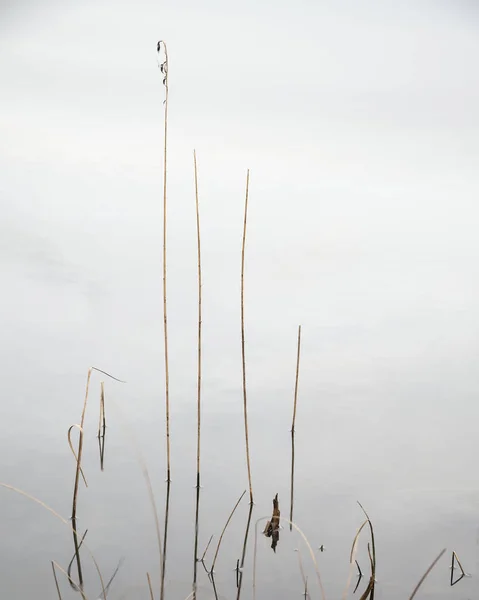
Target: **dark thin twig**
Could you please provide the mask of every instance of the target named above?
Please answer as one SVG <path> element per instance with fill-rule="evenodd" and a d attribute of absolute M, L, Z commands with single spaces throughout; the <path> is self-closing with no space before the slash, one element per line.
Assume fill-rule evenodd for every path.
<path fill-rule="evenodd" d="M 205 557 L 210 545 L 212 540 L 214 536 L 212 535 L 211 535 L 207 545 L 200 560 L 200 562 L 204 562 Z"/>
<path fill-rule="evenodd" d="M 253 504 L 253 493 L 249 445 L 247 402 L 246 379 L 245 339 L 244 310 L 244 282 L 245 260 L 246 233 L 248 205 L 249 185 L 249 168 L 247 174 L 245 199 L 244 218 L 242 246 L 241 259 L 241 338 L 242 360 L 242 373 L 243 393 L 244 415 L 245 443 L 250 498 L 250 504 Z"/>
<path fill-rule="evenodd" d="M 295 425 L 297 405 L 299 375 L 300 359 L 301 337 L 301 324 L 298 328 L 297 355 L 296 368 L 295 384 L 294 397 L 293 412 L 291 432 L 291 443 L 292 447 L 291 456 L 292 457 L 291 464 L 290 500 L 290 521 L 293 521 L 294 495 L 294 479 L 295 457 Z M 292 531 L 292 526 L 290 523 L 290 531 Z"/>
<path fill-rule="evenodd" d="M 105 406 L 104 383 L 105 382 L 101 382 L 100 408 L 100 412 L 98 430 L 97 437 L 99 438 L 105 435 L 106 425 Z"/>
<path fill-rule="evenodd" d="M 168 77 L 168 53 L 166 43 L 160 39 L 157 45 L 158 54 L 163 47 L 165 58 L 160 67 L 163 75 L 163 84 L 165 88 L 164 113 L 164 139 L 163 172 L 163 313 L 164 335 L 165 375 L 165 395 L 166 417 L 167 459 L 167 482 L 171 482 L 170 445 L 170 415 L 169 392 L 169 375 L 168 352 L 168 330 L 167 307 L 167 202 L 167 144 L 168 122 L 168 96 L 169 92 Z"/>
<path fill-rule="evenodd" d="M 199 521 L 200 489 L 200 462 L 201 440 L 201 386 L 202 364 L 202 285 L 201 262 L 201 248 L 200 227 L 199 208 L 198 185 L 198 176 L 196 156 L 196 151 L 194 151 L 194 167 L 195 189 L 196 218 L 197 232 L 197 249 L 198 271 L 198 345 L 197 356 L 198 360 L 197 369 L 197 451 L 196 494 L 195 519 L 194 558 L 193 589 L 193 600 L 196 600 L 198 553 Z"/>
<path fill-rule="evenodd" d="M 62 600 L 62 598 L 56 573 L 55 569 L 55 565 L 54 561 L 51 561 L 52 568 L 53 572 L 53 575 L 57 592 L 59 600 Z"/>
<path fill-rule="evenodd" d="M 109 589 L 122 564 L 125 558 L 121 558 L 119 561 L 117 566 L 110 579 L 105 587 L 105 589 L 101 592 L 98 600 L 106 600 Z"/>
<path fill-rule="evenodd" d="M 77 552 L 76 550 L 68 566 L 67 571 L 68 576 L 70 584 L 75 590 L 77 590 L 77 586 L 73 581 L 71 577 L 71 570 L 73 563 L 77 557 Z M 84 533 L 78 545 L 78 552 L 80 551 L 81 547 L 86 536 L 88 532 L 88 528 Z"/>
<path fill-rule="evenodd" d="M 237 592 L 236 600 L 240 600 L 243 578 L 243 572 L 246 554 L 247 544 L 251 522 L 253 508 L 254 504 L 250 503 L 247 522 L 242 552 L 240 567 L 239 572 L 240 570 L 239 582 Z"/>
<path fill-rule="evenodd" d="M 214 567 L 216 563 L 217 558 L 223 537 L 228 526 L 237 508 L 245 494 L 246 489 L 241 495 L 232 510 L 225 524 L 219 539 L 216 550 L 211 567 L 210 572 L 214 572 Z"/>
<path fill-rule="evenodd" d="M 358 562 L 359 561 L 355 560 L 356 565 L 358 569 L 358 579 L 357 583 L 353 592 L 353 594 L 356 593 L 357 590 L 360 584 L 361 578 L 362 580 L 363 575 Z"/>
<path fill-rule="evenodd" d="M 160 600 L 163 600 L 164 596 L 164 590 L 165 574 L 166 566 L 167 544 L 168 533 L 169 517 L 170 490 L 171 481 L 167 481 L 166 501 L 165 506 L 164 536 L 163 541 L 162 565 L 161 574 Z"/>
<path fill-rule="evenodd" d="M 166 43 L 161 39 L 157 45 L 158 54 L 163 47 L 165 57 L 164 62 L 159 66 L 163 75 L 163 84 L 165 88 L 164 113 L 164 142 L 163 165 L 163 308 L 164 352 L 165 382 L 166 437 L 167 463 L 167 489 L 165 511 L 165 527 L 161 577 L 160 600 L 164 600 L 164 587 L 166 560 L 169 504 L 171 476 L 170 431 L 169 375 L 167 300 L 167 159 L 168 109 L 168 96 L 169 92 L 168 77 L 168 53 Z"/>

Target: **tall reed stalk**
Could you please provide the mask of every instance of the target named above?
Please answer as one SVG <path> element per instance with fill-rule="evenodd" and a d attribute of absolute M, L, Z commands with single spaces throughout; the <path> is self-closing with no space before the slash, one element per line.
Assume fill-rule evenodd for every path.
<path fill-rule="evenodd" d="M 198 330 L 197 369 L 197 445 L 196 468 L 196 496 L 195 519 L 194 558 L 193 589 L 194 598 L 196 598 L 197 577 L 198 555 L 199 521 L 200 487 L 200 469 L 201 447 L 201 387 L 202 365 L 202 287 L 201 260 L 201 248 L 200 227 L 199 206 L 198 183 L 198 173 L 197 168 L 196 151 L 194 151 L 194 169 L 195 191 L 197 238 L 198 283 Z"/>
<path fill-rule="evenodd" d="M 250 458 L 249 445 L 248 415 L 247 408 L 246 371 L 245 344 L 244 307 L 244 286 L 245 254 L 247 221 L 249 190 L 249 168 L 247 172 L 245 199 L 244 216 L 241 261 L 241 338 L 242 360 L 242 373 L 243 403 L 246 457 L 248 477 L 250 503 L 240 565 L 238 586 L 237 591 L 237 600 L 239 600 L 241 593 L 243 577 L 243 571 L 253 507 L 253 493 Z"/>
<path fill-rule="evenodd" d="M 299 375 L 300 360 L 301 338 L 301 324 L 298 328 L 297 355 L 295 384 L 294 397 L 291 433 L 291 443 L 292 447 L 291 454 L 292 459 L 291 464 L 290 498 L 290 521 L 293 521 L 294 497 L 294 480 L 295 458 L 295 425 L 297 405 Z M 292 526 L 290 522 L 290 531 L 292 531 Z"/>
<path fill-rule="evenodd" d="M 170 430 L 169 374 L 168 349 L 168 330 L 167 307 L 167 156 L 168 124 L 168 97 L 169 93 L 168 78 L 168 53 L 166 43 L 160 39 L 157 45 L 158 54 L 163 47 L 164 53 L 164 61 L 160 64 L 160 68 L 163 75 L 163 84 L 165 88 L 164 111 L 164 138 L 163 161 L 163 311 L 165 386 L 166 437 L 167 467 L 167 486 L 165 508 L 165 520 L 164 539 L 161 574 L 160 600 L 164 600 L 164 589 L 169 512 L 171 473 Z"/>
<path fill-rule="evenodd" d="M 165 88 L 164 113 L 164 138 L 163 161 L 163 313 L 164 335 L 165 386 L 166 427 L 167 455 L 167 482 L 171 482 L 170 439 L 170 415 L 169 392 L 169 374 L 168 351 L 168 330 L 167 307 L 167 147 L 168 125 L 168 96 L 169 92 L 168 79 L 168 53 L 166 43 L 160 39 L 157 46 L 158 53 L 163 46 L 165 58 L 160 67 L 163 77 L 163 84 Z"/>
<path fill-rule="evenodd" d="M 245 198 L 244 218 L 241 260 L 241 338 L 242 360 L 242 376 L 243 398 L 244 419 L 245 441 L 247 467 L 250 499 L 250 504 L 253 505 L 253 492 L 250 459 L 247 402 L 246 376 L 245 341 L 244 308 L 244 281 L 245 259 L 246 232 L 247 226 L 248 199 L 249 193 L 249 168 L 247 174 Z"/>

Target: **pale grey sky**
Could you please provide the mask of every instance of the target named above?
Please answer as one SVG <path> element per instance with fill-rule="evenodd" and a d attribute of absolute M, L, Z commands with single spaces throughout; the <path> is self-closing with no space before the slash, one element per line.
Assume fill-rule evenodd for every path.
<path fill-rule="evenodd" d="M 312 485 L 304 511 L 321 499 L 325 484 L 355 500 L 365 489 L 383 490 L 389 506 L 400 514 L 406 490 L 444 494 L 443 512 L 452 493 L 467 523 L 477 454 L 479 330 L 478 236 L 479 140 L 479 15 L 475 2 L 411 0 L 400 2 L 333 0 L 290 2 L 98 2 L 0 3 L 0 203 L 1 327 L 4 400 L 0 400 L 0 455 L 18 444 L 18 427 L 29 432 L 29 448 L 49 456 L 65 452 L 65 471 L 72 467 L 62 432 L 78 418 L 86 370 L 92 363 L 129 381 L 130 387 L 114 392 L 134 414 L 134 426 L 142 431 L 146 454 L 156 470 L 163 470 L 163 453 L 156 457 L 146 439 L 163 449 L 161 281 L 162 87 L 156 52 L 157 39 L 167 40 L 170 58 L 169 185 L 169 269 L 173 462 L 194 469 L 183 451 L 194 431 L 196 336 L 196 253 L 192 150 L 198 153 L 203 244 L 205 422 L 222 447 L 232 440 L 230 481 L 245 477 L 242 441 L 239 324 L 239 267 L 245 174 L 251 168 L 246 286 L 247 352 L 253 446 L 259 480 L 278 446 L 277 431 L 288 435 L 297 325 L 303 324 L 299 452 L 304 488 Z M 42 480 L 28 470 L 28 459 L 10 454 L 4 472 L 20 486 L 42 486 Z M 269 511 L 272 481 L 258 480 L 258 494 Z M 205 454 L 219 469 L 226 461 L 212 441 Z M 386 524 L 389 515 L 377 495 L 367 499 Z M 388 523 L 398 537 L 406 536 L 401 525 Z M 273 413 L 274 431 L 263 429 Z M 280 454 L 288 461 L 288 441 Z M 427 516 L 427 502 L 417 510 Z"/>

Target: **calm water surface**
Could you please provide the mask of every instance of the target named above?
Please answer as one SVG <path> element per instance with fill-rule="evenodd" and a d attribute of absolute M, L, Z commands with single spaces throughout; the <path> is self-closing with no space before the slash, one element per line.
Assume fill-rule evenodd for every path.
<path fill-rule="evenodd" d="M 442 267 L 428 260 L 390 273 L 390 261 L 366 254 L 349 265 L 329 256 L 312 270 L 303 291 L 322 290 L 296 299 L 287 275 L 273 273 L 264 253 L 249 262 L 247 336 L 251 450 L 255 505 L 244 574 L 244 598 L 252 598 L 252 563 L 256 521 L 270 513 L 272 497 L 278 492 L 283 516 L 289 514 L 290 428 L 294 382 L 297 322 L 302 315 L 303 341 L 296 435 L 295 519 L 315 550 L 328 598 L 340 597 L 347 577 L 350 546 L 363 517 L 356 500 L 367 508 L 377 531 L 377 598 L 404 598 L 442 547 L 449 549 L 421 592 L 424 597 L 470 599 L 477 593 L 479 521 L 475 469 L 477 421 L 475 343 L 465 294 L 462 311 L 453 312 L 446 298 L 426 310 L 434 289 L 441 289 Z M 140 213 L 127 226 L 118 222 L 102 234 L 103 217 L 94 217 L 88 233 L 68 220 L 50 237 L 43 233 L 38 214 L 25 218 L 19 207 L 2 234 L 3 304 L 1 459 L 2 480 L 38 497 L 65 517 L 70 515 L 75 463 L 67 444 L 67 428 L 79 422 L 88 367 L 93 364 L 129 382 L 123 385 L 93 373 L 86 418 L 83 466 L 89 487 L 79 486 L 78 526 L 108 580 L 120 559 L 125 559 L 110 591 L 111 598 L 147 598 L 146 571 L 150 572 L 158 596 L 159 562 L 153 515 L 142 470 L 145 464 L 151 477 L 163 532 L 165 452 L 159 239 Z M 236 500 L 247 486 L 243 436 L 237 268 L 223 271 L 217 248 L 205 237 L 203 429 L 200 552 L 214 534 L 206 562 L 210 562 L 222 528 Z M 170 305 L 172 441 L 172 479 L 166 587 L 168 598 L 185 598 L 191 589 L 194 526 L 196 401 L 194 245 L 189 241 L 190 254 L 181 273 L 172 267 Z M 55 596 L 50 560 L 66 568 L 74 552 L 68 528 L 40 506 L 7 490 L 2 490 L 2 535 L 0 567 L 3 597 L 48 599 Z M 320 597 L 312 564 L 302 539 L 284 524 L 276 555 L 261 534 L 257 541 L 257 598 L 299 598 L 303 590 L 296 548 L 301 552 L 311 597 Z M 235 598 L 235 566 L 241 550 L 248 509 L 246 496 L 227 529 L 215 569 L 219 597 Z M 97 433 L 100 381 L 105 379 L 107 428 L 104 472 L 100 472 Z M 449 560 L 454 549 L 471 577 L 449 588 Z M 87 596 L 96 599 L 102 590 L 86 550 L 83 555 Z M 125 249 L 117 227 L 127 236 L 141 220 L 144 233 Z M 225 243 L 225 256 L 238 268 L 238 238 Z M 367 575 L 367 532 L 360 538 L 358 561 Z M 211 586 L 200 568 L 199 597 L 212 598 Z M 77 597 L 60 574 L 63 598 Z M 420 286 L 404 291 L 404 280 Z M 175 240 L 172 255 L 180 257 Z"/>

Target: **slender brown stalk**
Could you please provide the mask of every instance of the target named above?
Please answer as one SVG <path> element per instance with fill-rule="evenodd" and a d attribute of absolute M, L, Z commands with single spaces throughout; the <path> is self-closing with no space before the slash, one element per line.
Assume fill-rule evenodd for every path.
<path fill-rule="evenodd" d="M 62 598 L 59 586 L 58 580 L 56 574 L 55 566 L 55 562 L 53 561 L 51 561 L 52 568 L 53 572 L 53 575 L 57 592 L 59 600 L 62 600 Z"/>
<path fill-rule="evenodd" d="M 154 598 L 152 586 L 150 576 L 148 572 L 147 573 L 147 577 L 150 594 L 150 600 L 154 600 Z"/>
<path fill-rule="evenodd" d="M 79 477 L 82 472 L 81 468 L 81 464 L 83 445 L 83 430 L 87 403 L 88 399 L 90 379 L 91 379 L 92 367 L 88 371 L 85 396 L 81 417 L 79 441 L 77 459 L 72 506 L 72 513 L 71 518 L 73 530 L 73 538 L 77 570 L 80 590 L 83 590 L 83 576 L 80 555 L 80 545 L 78 541 L 78 537 L 76 532 L 77 528 L 76 514 L 77 512 L 77 500 L 79 485 Z"/>
<path fill-rule="evenodd" d="M 167 484 L 165 508 L 164 532 L 162 557 L 161 574 L 160 600 L 164 600 L 164 588 L 166 567 L 167 547 L 169 516 L 170 492 L 171 482 L 167 480 Z"/>
<path fill-rule="evenodd" d="M 160 40 L 157 46 L 158 53 L 163 46 L 165 57 L 164 61 L 160 66 L 163 76 L 163 82 L 165 89 L 164 112 L 164 142 L 163 165 L 163 312 L 164 334 L 165 380 L 166 431 L 167 453 L 167 482 L 171 482 L 170 441 L 170 414 L 169 391 L 168 338 L 167 301 L 167 145 L 168 123 L 168 96 L 169 92 L 168 79 L 168 53 L 166 43 Z"/>
<path fill-rule="evenodd" d="M 291 440 L 292 450 L 291 454 L 292 460 L 291 460 L 290 503 L 290 521 L 293 521 L 294 497 L 294 479 L 295 457 L 295 425 L 297 405 L 299 375 L 300 359 L 301 337 L 301 325 L 299 325 L 298 330 L 297 353 L 294 400 L 291 433 Z M 292 526 L 290 523 L 290 531 L 292 531 Z"/>
<path fill-rule="evenodd" d="M 409 598 L 409 600 L 413 600 L 414 597 L 422 584 L 427 577 L 440 559 L 446 551 L 446 548 L 444 548 L 435 559 L 428 568 L 417 584 Z"/>
<path fill-rule="evenodd" d="M 300 358 L 301 344 L 301 325 L 298 326 L 297 351 L 296 371 L 295 380 L 294 403 L 293 407 L 292 428 L 292 432 L 296 431 L 295 430 L 295 424 L 297 408 L 298 385 L 299 379 Z"/>
<path fill-rule="evenodd" d="M 215 565 L 221 544 L 223 537 L 228 526 L 237 508 L 245 494 L 246 489 L 241 495 L 236 503 L 229 516 L 225 524 L 219 539 L 216 550 L 211 567 L 210 572 L 213 573 Z"/>
<path fill-rule="evenodd" d="M 250 504 L 253 505 L 253 494 L 250 459 L 249 446 L 247 403 L 246 378 L 245 340 L 244 313 L 244 279 L 245 257 L 246 234 L 248 205 L 249 185 L 249 170 L 248 168 L 247 175 L 245 199 L 244 220 L 241 259 L 241 336 L 242 358 L 242 373 L 243 393 L 244 415 L 245 440 L 248 477 L 250 498 Z"/>
<path fill-rule="evenodd" d="M 213 538 L 213 535 L 211 535 L 209 540 L 207 546 L 206 546 L 201 559 L 200 558 L 200 562 L 204 562 L 205 557 L 210 545 Z"/>
<path fill-rule="evenodd" d="M 193 589 L 193 598 L 196 598 L 197 577 L 198 555 L 199 519 L 200 485 L 201 431 L 201 387 L 202 365 L 202 285 L 201 262 L 201 248 L 200 227 L 199 208 L 198 185 L 198 174 L 197 170 L 196 151 L 194 151 L 194 167 L 195 191 L 197 238 L 198 281 L 198 341 L 197 390 L 197 449 L 196 496 L 195 519 L 194 558 Z"/>
<path fill-rule="evenodd" d="M 163 313 L 164 337 L 165 392 L 166 434 L 167 472 L 167 488 L 165 510 L 165 526 L 161 576 L 160 600 L 164 600 L 164 587 L 166 560 L 169 508 L 171 475 L 170 430 L 169 374 L 168 347 L 167 291 L 167 175 L 168 103 L 169 88 L 168 81 L 168 53 L 166 43 L 160 39 L 157 45 L 158 54 L 163 47 L 164 53 L 164 61 L 160 64 L 160 68 L 163 75 L 163 84 L 165 88 L 164 111 L 164 138 L 163 167 Z"/>
<path fill-rule="evenodd" d="M 237 589 L 237 594 L 236 599 L 240 600 L 243 578 L 243 572 L 246 554 L 249 533 L 251 522 L 253 508 L 254 504 L 250 501 L 248 516 L 243 545 L 242 552 L 241 561 L 239 569 L 239 577 Z"/>

